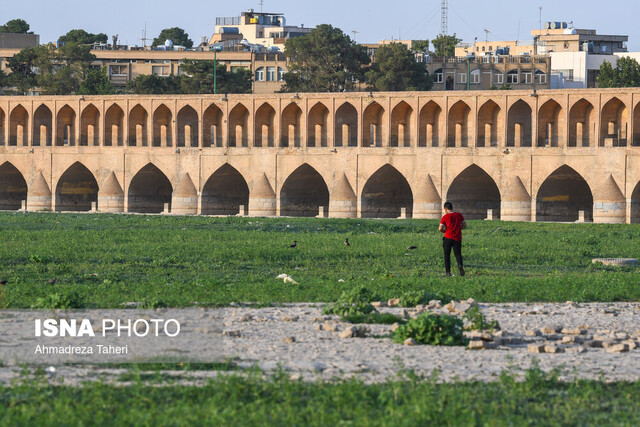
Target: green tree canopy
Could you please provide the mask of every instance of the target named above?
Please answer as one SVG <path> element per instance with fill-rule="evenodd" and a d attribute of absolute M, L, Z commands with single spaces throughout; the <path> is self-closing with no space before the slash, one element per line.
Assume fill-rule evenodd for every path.
<path fill-rule="evenodd" d="M 30 26 L 25 20 L 21 19 L 14 19 L 9 21 L 5 24 L 0 26 L 0 33 L 7 33 L 28 34 L 33 34 L 33 31 L 29 32 Z"/>
<path fill-rule="evenodd" d="M 407 49 L 406 45 L 399 43 L 392 43 L 387 45 L 383 45 L 377 50 L 375 60 L 370 69 L 366 74 L 366 79 L 371 89 L 382 91 L 405 91 L 426 90 L 430 89 L 432 85 L 432 81 L 427 72 L 424 64 L 416 62 L 414 53 Z"/>
<path fill-rule="evenodd" d="M 339 29 L 323 23 L 304 36 L 288 39 L 285 45 L 285 54 L 290 59 L 289 72 L 284 75 L 285 84 L 283 88 L 284 92 L 333 92 L 344 91 L 352 89 L 357 81 L 363 79 L 364 73 L 364 66 L 370 62 L 365 48 L 355 43 Z"/>
<path fill-rule="evenodd" d="M 439 34 L 435 39 L 434 38 L 431 42 L 434 48 L 434 55 L 437 57 L 451 57 L 455 56 L 455 46 L 463 40 L 458 38 L 455 33 L 452 36 Z"/>
<path fill-rule="evenodd" d="M 430 40 L 427 39 L 423 40 L 415 40 L 412 44 L 411 50 L 415 52 L 428 52 L 429 46 L 429 41 Z"/>
<path fill-rule="evenodd" d="M 6 76 L 6 86 L 15 87 L 19 94 L 26 94 L 32 88 L 37 86 L 36 69 L 36 59 L 38 55 L 37 48 L 25 48 L 7 60 L 7 66 L 12 72 Z"/>
<path fill-rule="evenodd" d="M 157 37 L 153 41 L 152 46 L 159 46 L 163 45 L 167 39 L 172 40 L 174 45 L 179 45 L 184 46 L 187 48 L 191 48 L 193 45 L 193 41 L 189 40 L 189 36 L 182 28 L 176 27 L 171 28 L 163 29 Z"/>
<path fill-rule="evenodd" d="M 85 78 L 81 83 L 79 87 L 78 93 L 84 95 L 106 95 L 115 93 L 115 88 L 111 83 L 107 74 L 105 66 L 101 68 L 93 69 L 88 70 Z"/>
<path fill-rule="evenodd" d="M 127 83 L 127 89 L 136 94 L 181 94 L 180 83 L 181 78 L 177 76 L 169 76 L 163 77 L 155 75 L 141 75 Z"/>
<path fill-rule="evenodd" d="M 109 37 L 104 33 L 99 33 L 97 34 L 89 33 L 82 29 L 72 29 L 64 35 L 59 37 L 58 41 L 68 43 L 90 44 L 99 43 L 107 43 Z"/>
<path fill-rule="evenodd" d="M 640 87 L 640 65 L 636 59 L 628 57 L 620 57 L 615 68 L 612 67 L 611 63 L 605 61 L 601 64 L 598 79 L 599 87 L 603 88 L 628 87 Z"/>

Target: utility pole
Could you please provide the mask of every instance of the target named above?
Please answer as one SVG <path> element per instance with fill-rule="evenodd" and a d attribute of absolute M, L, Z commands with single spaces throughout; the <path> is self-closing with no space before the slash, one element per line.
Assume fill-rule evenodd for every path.
<path fill-rule="evenodd" d="M 447 35 L 448 31 L 448 0 L 442 0 L 441 3 L 441 34 L 443 35 Z"/>
<path fill-rule="evenodd" d="M 145 25 L 144 28 L 142 32 L 142 38 L 140 39 L 143 43 L 143 47 L 146 48 L 146 41 L 150 40 L 152 40 L 146 37 L 147 31 L 147 24 L 145 21 Z"/>

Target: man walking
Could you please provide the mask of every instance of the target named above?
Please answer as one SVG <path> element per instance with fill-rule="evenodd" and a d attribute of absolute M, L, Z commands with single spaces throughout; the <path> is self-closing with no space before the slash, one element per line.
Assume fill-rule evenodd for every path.
<path fill-rule="evenodd" d="M 444 233 L 443 241 L 444 257 L 446 276 L 451 276 L 450 265 L 451 248 L 453 250 L 458 266 L 461 277 L 465 275 L 461 250 L 462 230 L 466 228 L 467 224 L 462 214 L 453 211 L 453 206 L 451 202 L 445 202 L 444 206 L 446 213 L 442 218 L 439 227 L 439 231 Z"/>

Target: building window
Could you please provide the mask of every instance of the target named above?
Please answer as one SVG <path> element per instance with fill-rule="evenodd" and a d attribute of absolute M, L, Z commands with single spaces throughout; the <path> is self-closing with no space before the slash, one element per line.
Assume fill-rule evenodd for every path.
<path fill-rule="evenodd" d="M 536 83 L 541 84 L 546 84 L 547 82 L 547 74 L 539 70 L 536 70 L 535 73 Z"/>
<path fill-rule="evenodd" d="M 489 51 L 492 52 L 493 51 L 493 47 L 491 46 L 489 46 Z"/>
<path fill-rule="evenodd" d="M 170 75 L 168 66 L 152 66 L 152 73 L 153 75 L 162 76 L 168 76 Z"/>
<path fill-rule="evenodd" d="M 284 68 L 278 67 L 278 81 L 284 81 L 284 75 L 286 71 Z"/>
<path fill-rule="evenodd" d="M 503 84 L 504 82 L 504 76 L 502 73 L 498 73 L 494 75 L 495 84 Z"/>
<path fill-rule="evenodd" d="M 267 71 L 266 80 L 269 81 L 276 81 L 276 72 L 275 67 L 267 67 Z"/>
<path fill-rule="evenodd" d="M 482 47 L 482 52 L 485 52 L 485 46 Z"/>
<path fill-rule="evenodd" d="M 531 84 L 532 82 L 532 73 L 528 72 L 524 72 L 526 73 L 522 73 L 524 82 L 526 84 Z"/>
<path fill-rule="evenodd" d="M 434 76 L 434 83 L 443 83 L 443 73 L 442 69 L 439 69 L 435 71 Z"/>
<path fill-rule="evenodd" d="M 259 67 L 261 68 L 256 69 L 255 74 L 255 81 L 264 81 L 264 67 Z"/>
<path fill-rule="evenodd" d="M 463 84 L 465 84 L 467 81 L 467 74 L 465 73 L 459 73 L 458 76 L 458 83 Z"/>
<path fill-rule="evenodd" d="M 518 84 L 519 82 L 519 78 L 518 71 L 516 70 L 512 70 L 507 73 L 507 77 L 506 82 L 508 84 Z"/>
<path fill-rule="evenodd" d="M 475 70 L 471 72 L 470 77 L 471 84 L 479 84 L 480 82 L 480 70 Z"/>
<path fill-rule="evenodd" d="M 110 65 L 109 70 L 110 75 L 113 76 L 127 76 L 128 74 L 128 66 L 124 65 Z"/>

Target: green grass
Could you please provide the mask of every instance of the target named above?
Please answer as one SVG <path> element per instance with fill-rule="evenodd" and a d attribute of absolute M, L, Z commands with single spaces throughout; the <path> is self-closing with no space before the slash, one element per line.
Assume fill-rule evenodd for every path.
<path fill-rule="evenodd" d="M 326 302 L 336 300 L 342 291 L 364 284 L 383 299 L 401 296 L 404 292 L 417 290 L 489 302 L 524 301 L 627 301 L 640 299 L 640 270 L 592 266 L 592 257 L 638 257 L 640 253 L 640 225 L 551 224 L 469 221 L 469 229 L 464 232 L 463 252 L 467 271 L 467 277 L 444 278 L 440 236 L 436 221 L 416 220 L 357 220 L 230 218 L 32 213 L 1 213 L 0 218 L 0 277 L 9 281 L 0 302 L 5 307 L 26 308 L 51 294 L 69 295 L 74 290 L 88 307 L 116 307 L 125 302 L 144 302 L 148 306 L 168 305 L 174 307 L 201 305 L 212 306 L 240 302 L 278 303 L 289 302 Z M 281 273 L 289 273 L 300 285 L 289 284 L 274 278 Z M 298 241 L 298 249 L 288 248 L 293 239 Z M 58 280 L 53 286 L 46 283 L 54 277 Z M 409 245 L 419 246 L 415 251 L 406 250 Z M 349 237 L 350 248 L 342 243 Z"/>
<path fill-rule="evenodd" d="M 524 381 L 517 381 L 506 373 L 497 382 L 488 384 L 475 382 L 440 384 L 434 378 L 422 379 L 409 374 L 383 384 L 366 385 L 356 380 L 312 383 L 288 380 L 283 372 L 266 381 L 256 375 L 234 376 L 212 380 L 203 386 L 166 385 L 163 378 L 146 377 L 148 381 L 137 379 L 128 387 L 92 383 L 79 387 L 50 385 L 40 378 L 22 381 L 11 387 L 0 387 L 0 425 L 289 425 L 312 426 L 347 425 L 387 425 L 402 426 L 425 425 L 630 425 L 640 424 L 640 408 L 637 404 L 637 397 L 640 393 L 640 382 L 625 382 L 609 383 L 594 381 L 559 382 L 553 373 L 547 374 L 534 367 L 526 373 Z"/>

